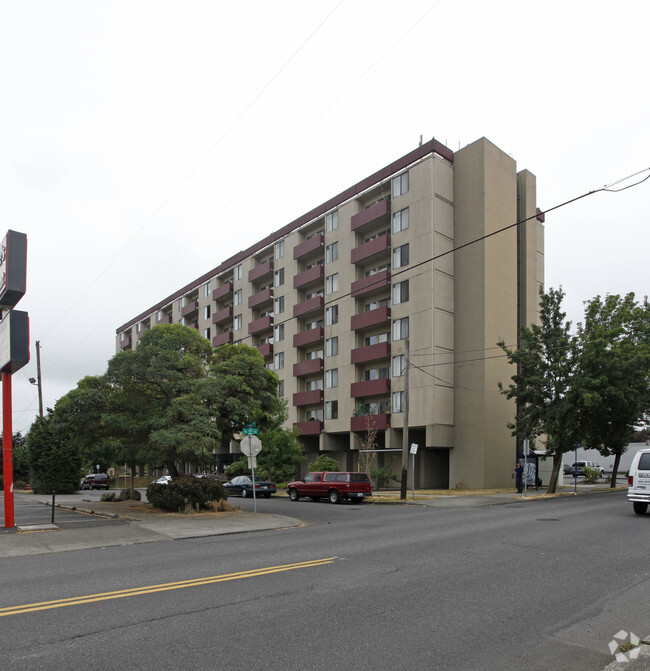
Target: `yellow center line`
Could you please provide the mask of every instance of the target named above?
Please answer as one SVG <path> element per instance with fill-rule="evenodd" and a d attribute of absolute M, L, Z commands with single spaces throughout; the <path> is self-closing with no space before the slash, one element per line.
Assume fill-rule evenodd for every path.
<path fill-rule="evenodd" d="M 121 598 L 141 595 L 205 585 L 260 576 L 299 569 L 321 566 L 333 563 L 337 557 L 330 557 L 321 559 L 283 565 L 268 567 L 221 575 L 153 585 L 88 595 L 0 608 L 0 617 L 90 603 Z"/>

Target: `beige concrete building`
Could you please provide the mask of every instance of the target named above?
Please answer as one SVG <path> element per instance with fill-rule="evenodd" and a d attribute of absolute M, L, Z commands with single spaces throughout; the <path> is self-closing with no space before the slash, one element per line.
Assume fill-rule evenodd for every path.
<path fill-rule="evenodd" d="M 280 392 L 287 398 L 290 411 L 289 423 L 299 426 L 309 464 L 323 451 L 338 460 L 341 469 L 357 469 L 360 449 L 370 430 L 376 447 L 375 464 L 388 466 L 399 477 L 408 381 L 408 444 L 418 444 L 414 475 L 416 487 L 510 487 L 517 446 L 505 424 L 513 419 L 515 407 L 498 392 L 497 382 L 508 382 L 513 372 L 496 344 L 499 339 L 516 344 L 519 325 L 537 320 L 538 292 L 544 278 L 543 217 L 536 208 L 536 177 L 526 170 L 518 172 L 513 159 L 484 138 L 454 153 L 436 140 L 424 144 L 213 269 L 117 329 L 117 350 L 135 346 L 144 331 L 159 323 L 183 323 L 199 330 L 215 347 L 229 342 L 255 345 L 280 378 Z M 239 456 L 235 446 L 226 446 L 218 457 L 220 468 Z"/>

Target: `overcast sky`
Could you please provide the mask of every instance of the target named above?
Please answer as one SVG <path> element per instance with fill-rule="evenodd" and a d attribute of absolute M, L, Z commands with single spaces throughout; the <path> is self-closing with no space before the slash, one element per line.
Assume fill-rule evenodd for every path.
<path fill-rule="evenodd" d="M 44 404 L 51 407 L 84 376 L 104 373 L 115 348 L 115 329 L 236 253 L 419 145 L 433 136 L 455 151 L 484 135 L 538 177 L 538 205 L 544 210 L 650 167 L 650 143 L 647 33 L 650 15 L 648 0 L 595 1 L 457 0 L 340 0 L 227 3 L 216 0 L 1 1 L 0 6 L 0 234 L 10 229 L 28 234 L 28 292 L 16 308 L 30 313 L 32 361 L 13 376 L 14 431 L 27 431 L 38 411 L 36 388 L 27 379 L 36 376 L 35 340 L 41 343 Z M 568 318 L 580 321 L 583 301 L 604 293 L 648 293 L 650 181 L 618 193 L 597 193 L 546 216 L 546 285 L 565 287 Z M 646 171 L 616 188 L 649 176 Z"/>

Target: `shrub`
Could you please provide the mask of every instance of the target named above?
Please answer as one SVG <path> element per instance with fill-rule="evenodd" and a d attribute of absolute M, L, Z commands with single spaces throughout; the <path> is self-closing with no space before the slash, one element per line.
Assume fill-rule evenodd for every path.
<path fill-rule="evenodd" d="M 189 508 L 197 511 L 209 509 L 208 503 L 213 501 L 226 500 L 229 496 L 222 484 L 215 480 L 208 478 L 196 478 L 192 476 L 177 478 L 165 485 L 152 483 L 147 487 L 147 499 L 155 507 L 171 512 L 184 512 Z"/>
<path fill-rule="evenodd" d="M 338 471 L 339 467 L 338 462 L 334 459 L 325 455 L 320 455 L 315 462 L 309 465 L 308 469 L 310 472 L 317 471 Z"/>
<path fill-rule="evenodd" d="M 584 470 L 585 481 L 590 484 L 594 484 L 599 480 L 600 476 L 600 469 L 586 467 Z"/>
<path fill-rule="evenodd" d="M 383 466 L 371 471 L 371 475 L 375 480 L 377 489 L 380 489 L 389 485 L 390 481 L 400 482 L 400 479 L 394 475 L 390 467 Z"/>

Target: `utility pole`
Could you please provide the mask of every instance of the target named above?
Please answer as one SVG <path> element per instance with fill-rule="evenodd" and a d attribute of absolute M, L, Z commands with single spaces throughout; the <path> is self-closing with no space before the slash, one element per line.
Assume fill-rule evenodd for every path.
<path fill-rule="evenodd" d="M 36 344 L 37 370 L 37 379 L 29 378 L 29 382 L 32 384 L 36 384 L 38 389 L 39 410 L 39 414 L 42 419 L 43 415 L 42 388 L 41 370 L 40 357 L 40 341 L 36 341 L 35 346 Z"/>
<path fill-rule="evenodd" d="M 409 370 L 410 366 L 409 353 L 409 339 L 407 338 L 405 344 L 405 353 L 406 367 L 404 373 L 404 397 L 403 420 L 402 449 L 402 466 L 401 481 L 400 500 L 405 500 L 407 493 L 407 482 L 408 468 L 409 446 L 408 434 L 409 428 Z"/>

